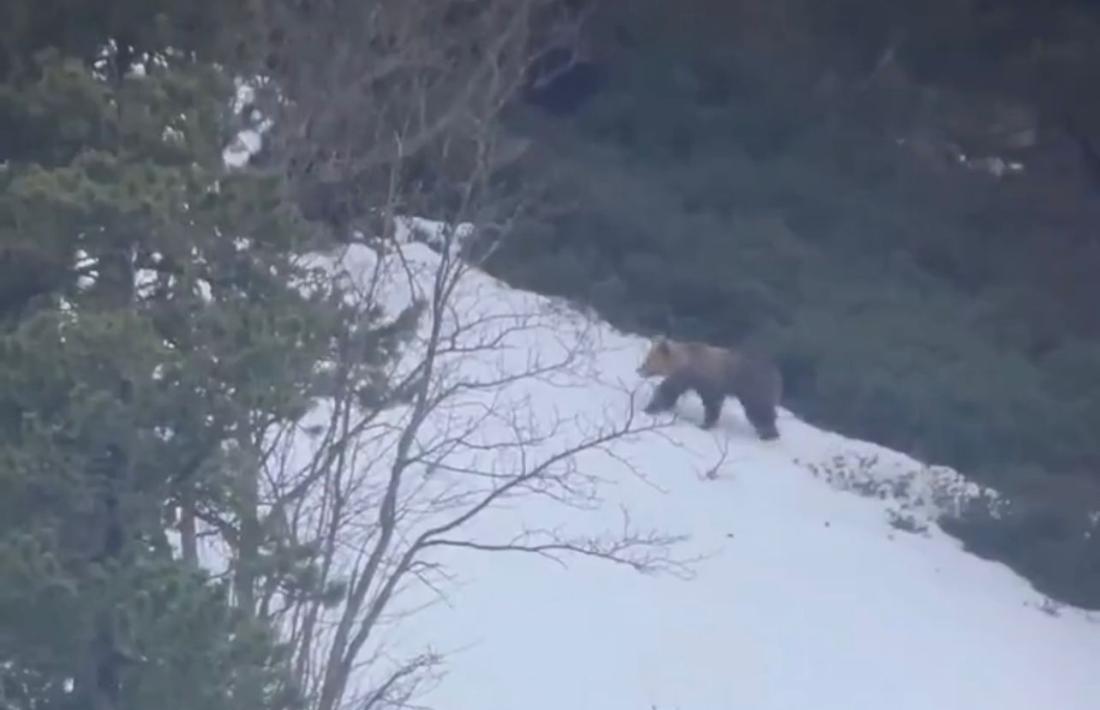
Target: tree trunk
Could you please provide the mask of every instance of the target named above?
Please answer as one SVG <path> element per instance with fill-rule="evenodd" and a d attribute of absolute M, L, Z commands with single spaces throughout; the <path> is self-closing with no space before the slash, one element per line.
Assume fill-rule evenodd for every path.
<path fill-rule="evenodd" d="M 197 528 L 193 490 L 190 485 L 185 484 L 181 493 L 179 531 L 181 537 L 182 559 L 188 566 L 198 567 L 197 536 Z"/>
<path fill-rule="evenodd" d="M 241 425 L 241 430 L 238 436 L 238 442 L 248 461 L 239 473 L 238 492 L 239 533 L 236 568 L 234 572 L 234 588 L 238 607 L 251 616 L 256 612 L 255 585 L 260 543 L 260 532 L 258 518 L 259 494 L 259 470 L 253 457 L 254 452 L 245 420 Z"/>

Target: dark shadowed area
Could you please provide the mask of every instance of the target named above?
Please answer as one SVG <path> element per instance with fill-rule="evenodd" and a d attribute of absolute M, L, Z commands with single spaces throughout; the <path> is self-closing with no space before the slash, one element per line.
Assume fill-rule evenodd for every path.
<path fill-rule="evenodd" d="M 513 284 L 576 298 L 623 328 L 720 344 L 761 341 L 777 353 L 788 385 L 787 406 L 812 422 L 959 468 L 1013 496 L 1013 506 L 1002 520 L 979 510 L 945 523 L 977 553 L 1008 563 L 1054 597 L 1100 607 L 1100 545 L 1093 534 L 1100 505 L 1100 138 L 1100 13 L 1092 2 L 797 0 L 689 0 L 675 4 L 644 0 L 628 4 L 594 3 L 578 62 L 535 91 L 511 119 L 514 129 L 536 139 L 524 168 L 548 180 L 557 208 L 531 219 L 490 265 Z"/>

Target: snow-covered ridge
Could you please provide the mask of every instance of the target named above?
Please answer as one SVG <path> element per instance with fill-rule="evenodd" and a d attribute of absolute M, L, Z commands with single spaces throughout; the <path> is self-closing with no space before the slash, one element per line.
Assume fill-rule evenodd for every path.
<path fill-rule="evenodd" d="M 1030 710 L 1037 707 L 1091 710 L 1100 696 L 1100 626 L 1083 613 L 1042 614 L 1053 607 L 1006 567 L 968 555 L 932 522 L 937 513 L 982 497 L 995 507 L 997 498 L 948 468 L 929 466 L 883 447 L 816 429 L 783 411 L 779 442 L 757 442 L 735 402 L 729 402 L 715 431 L 697 429 L 702 407 L 688 394 L 664 430 L 619 439 L 609 451 L 588 451 L 574 460 L 592 505 L 571 509 L 539 495 L 500 505 L 461 532 L 469 540 L 496 541 L 540 526 L 578 536 L 617 526 L 625 508 L 635 524 L 689 536 L 678 548 L 683 558 L 699 557 L 690 575 L 641 576 L 598 560 L 572 558 L 566 571 L 538 557 L 443 549 L 431 560 L 454 573 L 440 586 L 411 589 L 390 614 L 396 619 L 366 652 L 359 685 L 370 686 L 407 658 L 429 649 L 446 655 L 445 678 L 412 700 L 416 706 L 446 709 L 736 710 Z M 651 390 L 633 372 L 649 343 L 580 314 L 565 303 L 517 291 L 477 271 L 468 273 L 452 301 L 450 327 L 489 315 L 461 337 L 474 342 L 503 338 L 485 357 L 454 356 L 440 379 L 489 378 L 573 351 L 582 354 L 554 377 L 531 377 L 464 397 L 527 418 L 510 424 L 563 423 L 542 440 L 542 448 L 562 447 L 599 424 L 625 417 Z M 441 225 L 413 219 L 402 221 L 399 241 L 406 263 L 385 263 L 361 244 L 310 259 L 320 269 L 366 288 L 374 285 L 393 313 L 428 290 L 442 258 L 457 255 L 440 247 Z M 532 452 L 504 446 L 487 455 L 474 447 L 446 452 L 444 467 L 424 465 L 405 499 L 430 500 L 447 492 L 463 463 L 482 471 L 514 472 Z M 328 408 L 322 401 L 291 443 L 289 461 L 307 461 L 315 446 L 309 430 L 324 421 Z M 382 467 L 392 460 L 392 434 L 381 433 L 358 446 L 359 461 Z M 459 405 L 437 413 L 424 431 L 424 442 L 477 416 Z M 226 151 L 227 162 L 241 166 L 262 140 L 262 126 Z M 510 422 L 499 419 L 473 433 L 491 442 Z M 371 485 L 362 492 L 365 518 L 374 514 Z M 387 412 L 383 424 L 400 424 L 405 408 Z M 415 345 L 397 371 L 415 365 Z M 413 518 L 408 534 L 432 523 Z M 435 604 L 402 618 L 421 603 Z"/>
<path fill-rule="evenodd" d="M 926 465 L 898 452 L 817 429 L 782 411 L 779 442 L 757 441 L 736 402 L 729 401 L 715 430 L 700 431 L 701 404 L 688 394 L 662 430 L 631 435 L 573 458 L 587 506 L 561 506 L 550 491 L 507 499 L 461 528 L 461 540 L 496 545 L 533 531 L 560 530 L 577 539 L 616 529 L 624 509 L 638 528 L 685 536 L 676 553 L 691 560 L 690 575 L 638 576 L 625 568 L 582 557 L 569 559 L 567 572 L 541 558 L 452 548 L 438 550 L 431 559 L 459 576 L 409 591 L 400 608 L 427 607 L 389 628 L 377 641 L 389 653 L 416 653 L 427 646 L 448 654 L 445 679 L 416 702 L 441 708 L 591 708 L 922 709 L 1093 708 L 1100 691 L 1094 660 L 1100 656 L 1100 627 L 1082 613 L 1041 614 L 1050 605 L 1008 568 L 967 554 L 933 520 L 976 497 L 997 498 L 949 468 Z M 548 456 L 638 411 L 652 388 L 633 373 L 649 343 L 586 317 L 558 301 L 515 290 L 474 269 L 462 277 L 447 311 L 447 330 L 471 347 L 493 341 L 495 346 L 476 358 L 463 349 L 441 364 L 441 382 L 497 383 L 465 393 L 426 423 L 420 446 L 428 451 L 465 426 L 469 436 L 418 471 L 402 503 L 415 510 L 469 483 L 470 470 L 487 479 L 510 476 L 529 459 Z M 378 256 L 358 244 L 315 262 L 351 281 L 372 282 L 393 312 L 429 290 L 443 254 L 429 247 L 431 223 L 406 221 L 395 268 L 378 282 Z M 380 435 L 359 452 L 375 463 L 385 460 L 394 443 Z M 509 382 L 510 374 L 535 371 L 569 353 L 568 366 Z M 428 515 L 408 521 L 409 538 L 438 522 Z M 386 414 L 395 425 L 408 413 L 400 408 Z M 529 446 L 508 446 L 515 437 L 529 437 Z"/>
<path fill-rule="evenodd" d="M 994 489 L 977 484 L 950 467 L 924 463 L 904 454 L 870 442 L 852 439 L 804 425 L 789 410 L 781 409 L 780 420 L 784 426 L 813 431 L 814 436 L 792 452 L 792 462 L 833 487 L 884 501 L 883 521 L 895 522 L 904 517 L 922 528 L 932 524 L 941 514 L 958 514 L 968 503 L 979 502 L 995 515 L 1002 500 Z M 655 383 L 640 383 L 632 370 L 644 357 L 650 341 L 595 322 L 593 314 L 581 312 L 566 300 L 519 292 L 483 272 L 472 271 L 463 277 L 469 291 L 455 297 L 468 321 L 477 313 L 495 318 L 551 319 L 542 325 L 580 338 L 582 330 L 599 341 L 588 344 L 593 350 L 583 364 L 591 376 L 601 373 L 615 376 L 620 386 L 638 386 L 638 396 L 648 397 Z M 379 262 L 375 253 L 361 244 L 342 248 L 338 255 L 324 255 L 315 262 L 346 283 L 377 281 L 376 290 L 384 291 L 388 309 L 396 313 L 415 297 L 426 298 L 428 284 L 411 285 L 405 270 L 410 266 L 391 259 L 389 275 L 373 273 Z M 447 243 L 454 259 L 474 233 L 472 224 L 449 226 L 419 218 L 400 219 L 396 238 L 404 256 L 426 278 L 437 269 L 440 252 Z M 681 399 L 677 417 L 687 426 L 702 419 L 701 403 L 691 391 Z M 740 428 L 746 426 L 739 404 L 728 399 L 722 421 Z M 728 454 L 728 442 L 719 440 L 713 450 Z M 618 366 L 622 357 L 634 358 L 629 370 Z M 703 474 L 712 478 L 719 475 L 719 468 L 707 467 Z M 483 337 L 483 331 L 469 337 Z"/>

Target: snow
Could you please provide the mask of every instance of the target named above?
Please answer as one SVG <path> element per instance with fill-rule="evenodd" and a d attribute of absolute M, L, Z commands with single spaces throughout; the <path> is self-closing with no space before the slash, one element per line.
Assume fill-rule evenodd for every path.
<path fill-rule="evenodd" d="M 694 576 L 644 575 L 603 560 L 568 556 L 565 567 L 538 556 L 447 548 L 433 551 L 432 560 L 446 563 L 457 578 L 440 586 L 443 598 L 425 587 L 406 598 L 437 601 L 386 631 L 386 653 L 414 655 L 428 647 L 446 655 L 445 675 L 414 702 L 444 710 L 483 710 L 487 708 L 635 710 L 659 709 L 850 710 L 1094 709 L 1100 705 L 1100 626 L 1078 609 L 1042 613 L 1043 597 L 1003 565 L 973 557 L 929 520 L 937 509 L 985 493 L 950 469 L 928 466 L 888 449 L 817 429 L 782 411 L 779 442 L 757 441 L 735 401 L 728 401 L 716 430 L 700 430 L 700 402 L 688 394 L 662 430 L 615 441 L 611 453 L 588 451 L 577 458 L 582 471 L 598 476 L 599 506 L 589 511 L 564 507 L 542 497 L 516 498 L 472 521 L 454 537 L 485 542 L 508 541 L 523 527 L 562 528 L 580 536 L 620 527 L 624 507 L 636 525 L 691 536 L 673 549 L 678 557 L 703 557 L 691 566 Z M 491 358 L 462 356 L 448 363 L 446 378 L 483 378 L 528 367 L 537 354 L 547 363 L 578 343 L 586 354 L 558 378 L 532 378 L 464 396 L 534 420 L 532 426 L 568 423 L 529 452 L 543 456 L 591 434 L 590 426 L 627 416 L 636 369 L 649 342 L 620 332 L 552 300 L 513 289 L 476 270 L 464 276 L 455 297 L 454 319 L 492 316 L 479 331 L 522 325 Z M 463 480 L 456 468 L 472 463 L 504 473 L 518 464 L 517 450 L 503 450 L 493 462 L 472 447 L 450 453 L 443 471 L 427 472 L 409 494 L 424 497 Z M 404 256 L 427 274 L 409 281 L 393 280 L 383 292 L 395 310 L 417 289 L 426 289 L 441 257 L 424 243 L 407 243 Z M 353 279 L 367 279 L 377 261 L 364 247 L 351 247 L 329 265 Z M 476 415 L 454 406 L 429 421 L 427 439 Z M 480 441 L 502 441 L 514 434 L 489 419 L 475 429 Z M 917 534 L 892 527 L 888 521 L 900 514 L 928 526 Z M 852 488 L 890 489 L 901 480 L 909 486 L 881 497 L 853 494 Z"/>
<path fill-rule="evenodd" d="M 446 710 L 499 708 L 599 710 L 805 710 L 1009 710 L 1045 707 L 1069 710 L 1100 707 L 1100 625 L 1082 611 L 1052 605 L 1005 566 L 969 555 L 930 520 L 970 497 L 997 498 L 945 467 L 929 466 L 893 451 L 815 428 L 782 411 L 780 442 L 758 442 L 735 403 L 729 402 L 715 431 L 698 430 L 701 404 L 688 394 L 664 430 L 616 441 L 612 456 L 591 450 L 576 458 L 599 495 L 600 506 L 586 513 L 538 498 L 515 498 L 464 526 L 458 538 L 487 542 L 507 541 L 523 528 L 558 528 L 581 536 L 619 527 L 623 508 L 637 525 L 691 536 L 675 550 L 683 558 L 699 557 L 691 576 L 643 575 L 605 561 L 572 557 L 565 568 L 536 556 L 451 549 L 433 554 L 458 577 L 402 596 L 400 608 L 437 601 L 389 627 L 370 652 L 385 648 L 374 662 L 417 655 L 427 647 L 446 655 L 445 676 L 414 703 Z M 524 453 L 546 455 L 590 434 L 591 424 L 625 416 L 637 365 L 649 345 L 552 300 L 512 289 L 476 270 L 463 279 L 454 300 L 453 320 L 491 317 L 462 336 L 473 340 L 508 330 L 507 349 L 485 358 L 455 357 L 443 379 L 484 378 L 525 369 L 538 354 L 548 361 L 579 343 L 588 353 L 563 376 L 531 378 L 465 394 L 460 404 L 492 403 L 498 411 L 571 424 Z M 463 465 L 504 473 L 514 471 L 520 452 L 513 446 L 498 450 L 494 461 L 470 446 L 450 451 L 441 468 L 424 472 L 403 498 L 408 505 L 460 483 Z M 379 292 L 395 314 L 415 291 L 424 296 L 441 257 L 424 243 L 407 243 L 404 256 L 422 273 L 410 281 L 395 273 Z M 317 265 L 366 286 L 379 260 L 363 247 L 315 260 Z M 429 441 L 478 416 L 456 405 L 436 412 L 422 438 Z M 240 167 L 260 146 L 265 123 L 226 148 L 226 163 Z M 401 222 L 405 237 L 419 231 L 423 242 L 439 246 L 439 225 L 416 219 Z M 381 467 L 392 454 L 392 442 L 381 436 L 364 447 L 367 461 Z M 475 432 L 479 441 L 507 441 L 511 435 L 501 423 L 482 422 Z M 291 458 L 307 461 L 312 444 L 303 436 Z M 411 519 L 404 531 L 409 539 L 432 521 Z M 359 671 L 364 684 L 385 673 L 367 665 Z M 301 429 L 325 421 L 323 402 Z M 915 534 L 890 526 L 898 519 L 914 523 Z M 205 562 L 220 569 L 226 561 L 213 553 Z"/>

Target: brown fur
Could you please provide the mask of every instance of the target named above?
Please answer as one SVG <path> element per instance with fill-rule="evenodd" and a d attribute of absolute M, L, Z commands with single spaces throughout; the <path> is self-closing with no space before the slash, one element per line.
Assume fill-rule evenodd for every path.
<path fill-rule="evenodd" d="M 730 348 L 721 348 L 697 342 L 684 342 L 663 338 L 653 343 L 637 373 L 644 377 L 664 377 L 644 411 L 651 414 L 671 409 L 682 394 L 690 389 L 695 390 L 703 401 L 706 414 L 702 427 L 707 430 L 716 423 L 726 397 L 733 396 L 739 400 L 748 419 L 761 439 L 768 440 L 780 437 L 776 425 L 776 409 L 782 397 L 782 377 L 774 362 L 764 356 Z"/>

